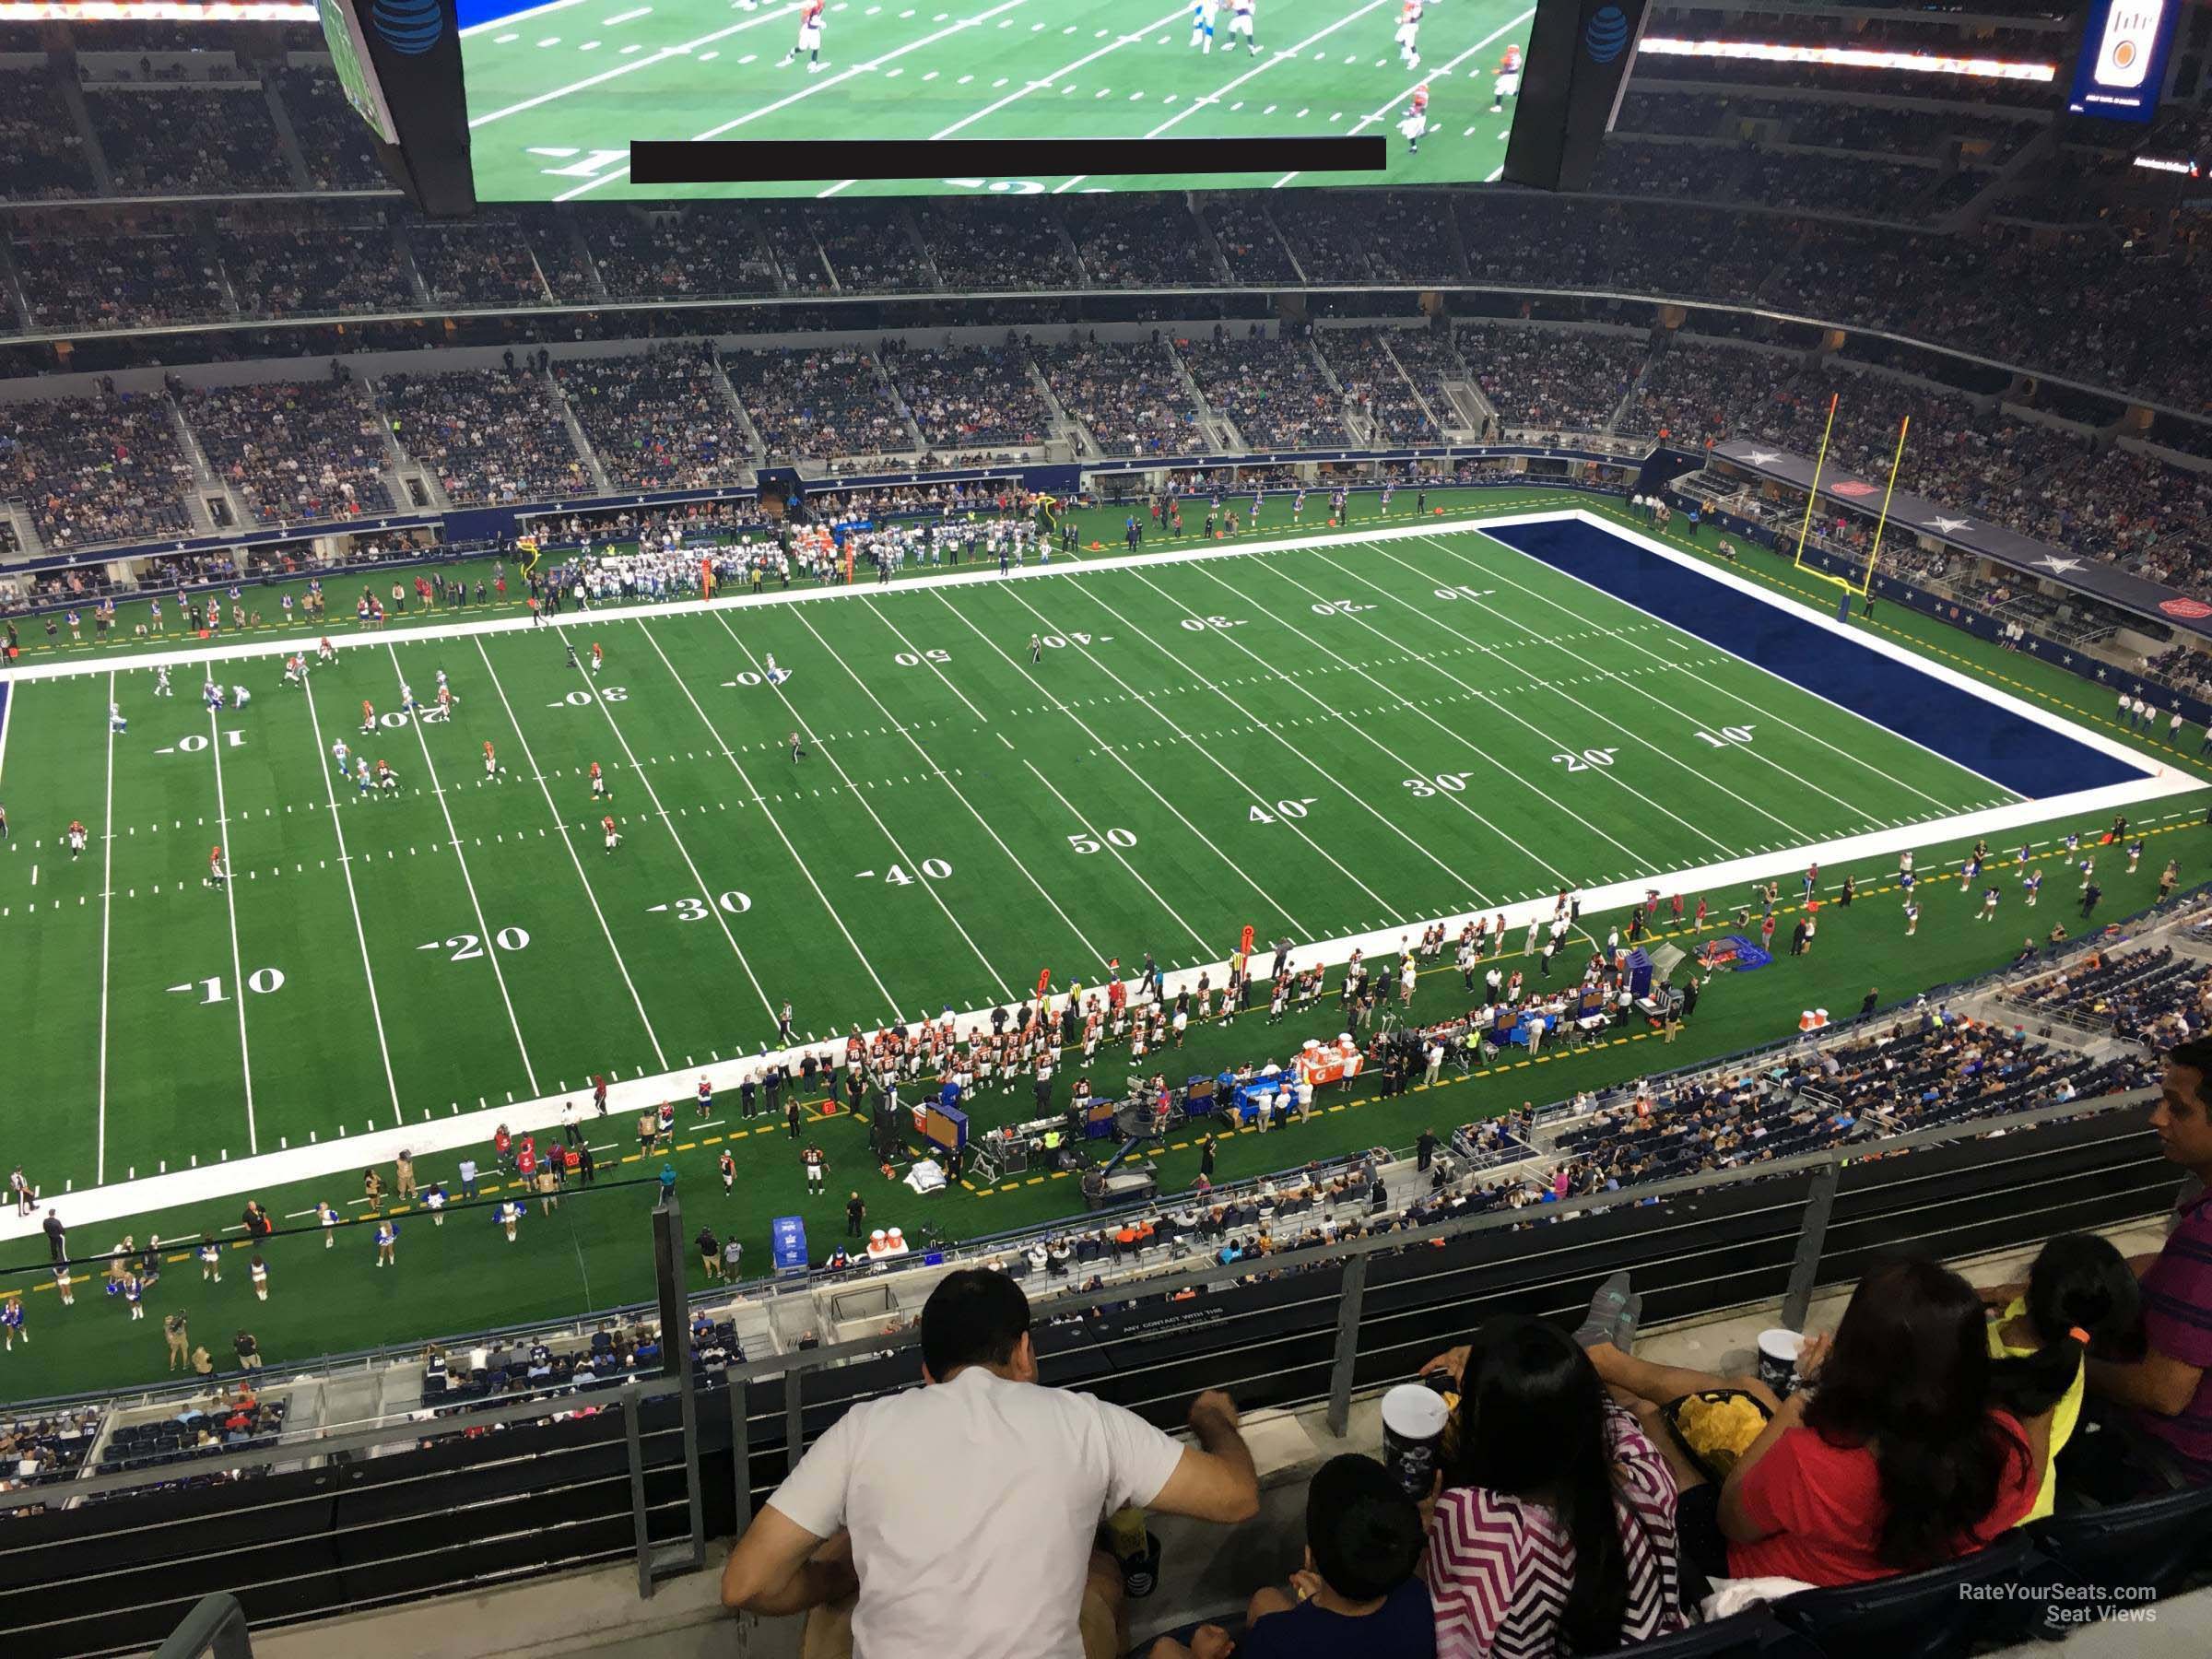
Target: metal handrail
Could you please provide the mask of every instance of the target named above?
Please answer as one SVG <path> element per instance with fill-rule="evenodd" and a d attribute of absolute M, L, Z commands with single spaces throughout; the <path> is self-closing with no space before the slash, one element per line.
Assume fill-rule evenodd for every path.
<path fill-rule="evenodd" d="M 213 1654 L 215 1659 L 251 1659 L 252 1645 L 243 1611 L 235 1596 L 223 1592 L 203 1596 L 158 1651 L 154 1659 L 201 1659 L 202 1655 Z"/>

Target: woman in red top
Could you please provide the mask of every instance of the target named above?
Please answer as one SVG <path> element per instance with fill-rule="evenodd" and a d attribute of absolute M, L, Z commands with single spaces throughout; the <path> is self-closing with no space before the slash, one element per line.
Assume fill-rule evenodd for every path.
<path fill-rule="evenodd" d="M 1730 1381 L 1635 1360 L 1606 1344 L 1592 1349 L 1592 1359 L 1607 1383 L 1640 1399 L 1646 1421 L 1658 1404 L 1705 1388 L 1732 1385 L 1760 1395 L 1773 1410 L 1772 1419 L 1717 1488 L 1678 1457 L 1670 1434 L 1655 1423 L 1653 1439 L 1675 1457 L 1681 1495 L 1679 1524 L 1685 1552 L 1712 1577 L 1782 1577 L 1820 1586 L 1858 1583 L 1928 1568 L 1981 1549 L 2018 1523 L 2033 1504 L 2045 1467 L 2050 1415 L 2021 1421 L 1991 1406 L 1990 1362 L 1981 1301 L 1971 1285 L 1936 1262 L 1900 1258 L 1881 1262 L 1863 1277 L 1830 1343 L 1808 1340 L 1798 1371 L 1809 1384 L 1779 1403 L 1753 1380 Z"/>

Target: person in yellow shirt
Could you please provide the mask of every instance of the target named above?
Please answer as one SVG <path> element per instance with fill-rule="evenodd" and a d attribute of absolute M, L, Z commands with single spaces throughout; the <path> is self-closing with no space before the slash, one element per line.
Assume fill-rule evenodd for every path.
<path fill-rule="evenodd" d="M 2025 1282 L 1985 1288 L 1981 1295 L 1991 1314 L 1987 1335 L 1993 1361 L 1991 1382 L 1997 1403 L 2023 1418 L 2051 1412 L 2048 1453 L 2038 1498 L 2018 1524 L 2027 1524 L 2053 1514 L 2056 1495 L 2056 1460 L 2077 1427 L 2085 1389 L 2087 1354 L 2093 1348 L 2103 1351 L 2136 1329 L 2141 1302 L 2136 1280 L 2125 1259 L 2108 1241 L 2090 1234 L 2053 1236 L 2040 1252 Z"/>

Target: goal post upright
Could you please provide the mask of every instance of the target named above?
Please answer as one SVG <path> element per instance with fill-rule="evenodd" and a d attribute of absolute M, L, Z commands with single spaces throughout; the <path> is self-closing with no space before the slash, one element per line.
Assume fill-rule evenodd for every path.
<path fill-rule="evenodd" d="M 1809 535 L 1810 520 L 1814 511 L 1838 405 L 1840 394 L 1832 392 L 1812 480 L 1807 491 L 1806 511 L 1801 523 L 1800 535 L 1794 560 L 1796 569 L 1804 570 L 1804 552 Z"/>
<path fill-rule="evenodd" d="M 1863 573 L 1859 590 L 1863 597 L 1870 594 L 1871 584 L 1878 560 L 1878 553 L 1910 426 L 1910 413 L 1901 418 L 1898 441 L 1866 564 Z"/>

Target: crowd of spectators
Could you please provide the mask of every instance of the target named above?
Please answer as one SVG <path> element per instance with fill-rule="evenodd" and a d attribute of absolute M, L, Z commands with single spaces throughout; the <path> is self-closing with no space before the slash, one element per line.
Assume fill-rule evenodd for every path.
<path fill-rule="evenodd" d="M 1456 336 L 1458 351 L 1474 369 L 1477 381 L 1505 427 L 1557 431 L 1609 429 L 1613 417 L 1643 365 L 1649 347 L 1642 338 L 1568 329 L 1482 324 L 1463 326 Z"/>
<path fill-rule="evenodd" d="M 159 321 L 213 320 L 228 314 L 230 308 L 220 278 L 194 236 L 152 228 L 144 232 L 86 233 L 80 224 L 60 219 L 33 221 L 17 231 L 10 248 L 33 324 L 50 329 L 132 327 Z"/>
<path fill-rule="evenodd" d="M 7 1507 L 5 1494 L 73 1478 L 82 1467 L 99 1434 L 102 1418 L 97 1410 L 80 1409 L 31 1418 L 11 1419 L 0 1425 L 0 1508 Z"/>
<path fill-rule="evenodd" d="M 24 498 L 42 542 L 51 549 L 61 550 L 154 536 L 190 535 L 192 523 L 183 498 L 193 480 L 192 467 L 179 445 L 165 396 L 126 394 L 93 399 L 39 399 L 0 404 L 0 498 Z"/>
<path fill-rule="evenodd" d="M 88 87 L 84 98 L 117 194 L 215 194 L 289 188 L 293 182 L 265 95 L 257 84 L 194 83 L 156 88 Z"/>
<path fill-rule="evenodd" d="M 804 248 L 809 233 L 826 257 L 840 287 L 852 292 L 925 292 L 931 287 L 922 256 L 908 230 L 903 203 L 894 200 L 860 199 L 846 203 L 841 212 L 829 216 L 786 204 L 770 204 L 771 241 L 780 248 L 787 242 L 799 250 L 794 263 L 805 265 Z"/>
<path fill-rule="evenodd" d="M 1261 335 L 1233 336 L 1218 325 L 1212 335 L 1178 340 L 1175 347 L 1211 407 L 1234 422 L 1246 445 L 1253 450 L 1344 447 L 1349 441 L 1335 394 L 1324 380 L 1307 339 Z"/>
<path fill-rule="evenodd" d="M 1267 206 L 1310 283 L 1330 284 L 1374 281 L 1400 284 L 1409 281 L 1448 283 L 1466 280 L 1467 272 L 1442 198 L 1405 193 L 1288 192 Z"/>
<path fill-rule="evenodd" d="M 582 214 L 576 221 L 610 299 L 692 299 L 773 292 L 778 283 L 774 266 L 760 255 L 751 224 L 736 212 L 699 206 L 683 211 L 595 210 Z"/>
<path fill-rule="evenodd" d="M 1026 351 L 1017 345 L 980 349 L 887 350 L 883 360 L 905 408 L 929 446 L 959 449 L 976 446 L 1032 447 L 1043 442 L 1051 432 L 1051 411 L 1032 382 Z"/>
<path fill-rule="evenodd" d="M 2139 1088 L 2152 1072 L 2139 1055 L 2100 1061 L 1993 1026 L 1931 1012 L 1875 1035 L 1756 1072 L 1692 1077 L 1661 1091 L 1636 1088 L 1558 1135 L 1557 1151 L 1569 1159 L 1574 1185 L 1629 1185 L 1763 1162 L 1832 1146 Z"/>
<path fill-rule="evenodd" d="M 962 198 L 925 199 L 914 208 L 922 234 L 944 286 L 955 291 L 1073 288 L 1080 285 L 1053 218 L 1039 211 L 1033 198 Z"/>
<path fill-rule="evenodd" d="M 1263 206 L 1249 198 L 1214 198 L 1206 201 L 1202 210 L 1204 222 L 1213 235 L 1233 283 L 1288 287 L 1298 281 L 1298 270 L 1288 247 Z"/>
<path fill-rule="evenodd" d="M 314 312 L 343 313 L 409 310 L 418 302 L 395 239 L 381 214 L 333 207 L 323 211 L 274 213 L 235 207 L 214 227 L 215 246 L 241 314 L 263 317 Z"/>
<path fill-rule="evenodd" d="M 424 221 L 408 225 L 407 237 L 420 278 L 435 303 L 462 306 L 488 306 L 545 303 L 549 297 L 520 223 L 511 219 L 488 219 L 459 223 Z"/>
<path fill-rule="evenodd" d="M 892 402 L 874 357 L 864 348 L 823 347 L 802 353 L 741 349 L 724 353 L 723 365 L 770 458 L 790 459 L 911 452 L 915 441 Z"/>
<path fill-rule="evenodd" d="M 621 488 L 666 488 L 731 484 L 740 481 L 747 464 L 747 446 L 740 422 L 715 371 L 711 345 L 668 341 L 636 356 L 565 358 L 555 364 L 554 376 L 612 485 Z"/>
<path fill-rule="evenodd" d="M 1054 395 L 1070 415 L 1080 420 L 1101 453 L 1117 456 L 1149 456 L 1195 453 L 1206 447 L 1198 417 L 1166 343 L 1157 338 L 1139 342 L 1091 340 L 1036 348 L 1035 357 Z"/>
<path fill-rule="evenodd" d="M 2198 959 L 2178 955 L 2170 945 L 2117 955 L 2097 952 L 2018 989 L 2015 999 L 2041 1011 L 2058 1014 L 2110 1032 L 2112 1036 L 2162 1052 L 2204 1034 L 2212 1020 L 2212 966 Z"/>
<path fill-rule="evenodd" d="M 1918 199 L 1939 180 L 1934 163 L 1882 162 L 1803 151 L 1783 152 L 1750 147 L 1641 141 L 1625 136 L 1610 140 L 1602 149 L 1591 189 L 1602 194 L 1674 197 L 1704 201 L 1739 201 L 1890 219 L 1920 218 Z"/>
<path fill-rule="evenodd" d="M 1358 414 L 1372 421 L 1373 441 L 1390 445 L 1428 444 L 1441 441 L 1440 428 L 1392 350 L 1401 333 L 1424 332 L 1362 328 L 1317 328 L 1313 340 Z"/>
<path fill-rule="evenodd" d="M 325 380 L 287 383 L 258 382 L 187 391 L 182 402 L 185 418 L 215 474 L 240 492 L 256 519 L 268 525 L 381 515 L 394 506 L 382 477 L 389 457 L 378 416 L 351 378 Z"/>
<path fill-rule="evenodd" d="M 73 117 L 57 86 L 47 73 L 38 68 L 0 70 L 0 193 L 12 200 L 51 200 L 90 195 L 95 188 L 92 170 Z"/>
<path fill-rule="evenodd" d="M 346 100 L 334 73 L 322 66 L 271 66 L 262 72 L 275 84 L 311 181 L 320 189 L 347 191 L 386 189 L 391 182 L 377 162 L 369 127 Z"/>
<path fill-rule="evenodd" d="M 1110 288 L 1212 286 L 1218 281 L 1216 266 L 1181 195 L 1141 197 L 1104 193 L 1065 198 L 1065 224 L 1091 286 Z"/>
<path fill-rule="evenodd" d="M 288 1418 L 288 1402 L 258 1395 L 243 1382 L 235 1389 L 219 1385 L 211 1396 L 186 1398 L 172 1418 L 114 1428 L 102 1452 L 97 1472 L 103 1474 L 177 1465 L 227 1453 L 234 1455 L 277 1443 Z"/>
<path fill-rule="evenodd" d="M 455 503 L 515 503 L 587 492 L 594 487 L 589 469 L 574 450 L 547 375 L 532 371 L 468 370 L 433 374 L 394 374 L 378 382 L 377 394 L 395 437 L 408 454 L 432 467 L 449 499 Z"/>

